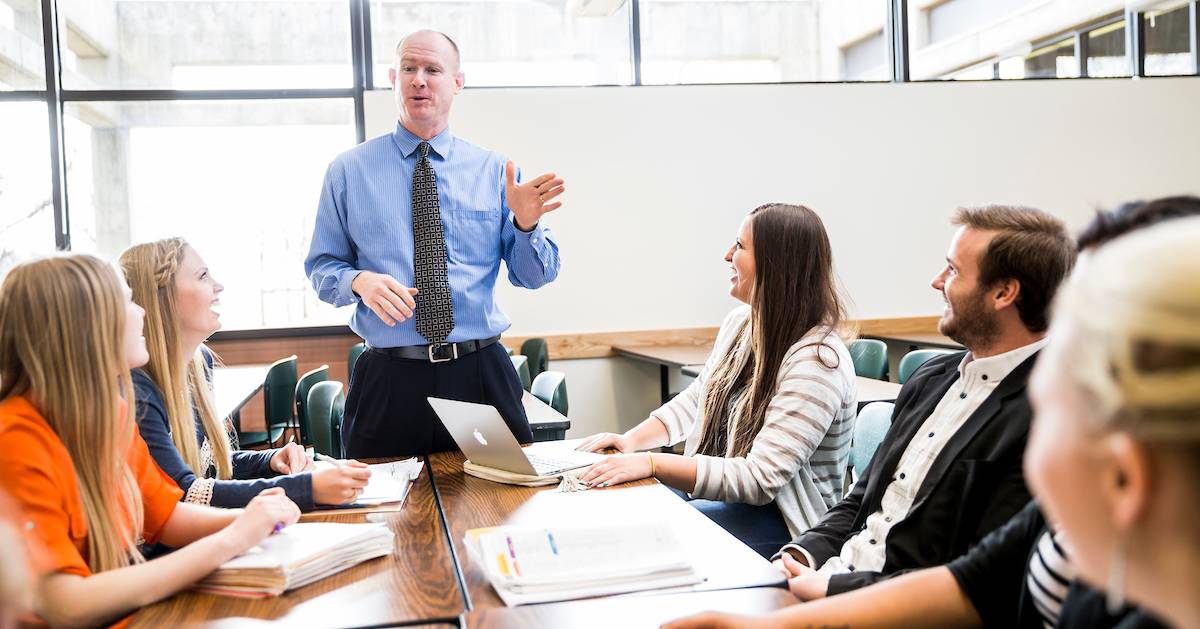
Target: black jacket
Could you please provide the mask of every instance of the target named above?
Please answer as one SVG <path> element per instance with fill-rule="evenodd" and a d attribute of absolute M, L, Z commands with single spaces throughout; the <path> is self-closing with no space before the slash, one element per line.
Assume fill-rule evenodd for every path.
<path fill-rule="evenodd" d="M 947 566 L 987 627 L 1029 629 L 1043 629 L 1043 621 L 1036 608 L 1028 586 L 1029 565 L 1039 539 L 1047 529 L 1044 518 L 1036 502 L 1030 502 L 1024 509 L 1002 526 L 987 536 L 967 554 L 952 562 Z M 1107 612 L 1103 593 L 1077 581 L 1071 581 L 1056 626 L 1065 629 L 1084 628 L 1157 629 L 1165 626 L 1151 615 L 1136 608 L 1127 607 L 1114 615 Z"/>
<path fill-rule="evenodd" d="M 1032 415 L 1025 385 L 1037 355 L 1033 355 L 1016 367 L 956 432 L 936 459 L 919 490 L 908 515 L 891 529 L 886 541 L 886 559 L 882 572 L 856 571 L 831 577 L 828 588 L 829 595 L 856 589 L 911 570 L 944 564 L 958 557 L 1020 510 L 1030 499 L 1022 473 L 1022 459 Z M 841 552 L 842 545 L 864 528 L 867 516 L 880 509 L 882 497 L 909 442 L 959 376 L 958 367 L 966 352 L 959 352 L 932 359 L 915 373 L 898 394 L 891 427 L 865 471 L 850 493 L 827 513 L 820 523 L 793 541 L 813 555 L 817 567 Z"/>

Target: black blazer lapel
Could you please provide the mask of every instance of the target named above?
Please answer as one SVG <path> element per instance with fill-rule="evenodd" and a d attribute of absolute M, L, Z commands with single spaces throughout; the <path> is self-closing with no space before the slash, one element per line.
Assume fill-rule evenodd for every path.
<path fill-rule="evenodd" d="M 882 456 L 873 467 L 864 498 L 864 504 L 871 506 L 859 514 L 862 518 L 877 509 L 882 499 L 883 492 L 891 481 L 899 461 L 919 427 L 931 414 L 948 390 L 959 377 L 958 366 L 964 353 L 958 355 L 958 360 L 949 360 L 941 366 L 941 370 L 929 373 L 925 379 L 926 383 L 920 399 L 916 400 L 906 409 L 902 409 L 903 416 L 893 415 L 893 424 L 882 444 L 886 449 L 876 453 Z"/>
<path fill-rule="evenodd" d="M 1025 391 L 1029 374 L 1040 352 L 1036 352 L 1011 371 L 993 392 L 953 435 L 935 459 L 915 498 L 910 512 L 914 511 L 922 505 L 952 465 L 980 431 L 999 415 L 1007 401 Z"/>

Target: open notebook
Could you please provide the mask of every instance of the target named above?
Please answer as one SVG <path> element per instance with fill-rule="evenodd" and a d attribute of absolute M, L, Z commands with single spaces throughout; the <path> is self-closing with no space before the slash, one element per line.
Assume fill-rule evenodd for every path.
<path fill-rule="evenodd" d="M 501 599 L 509 606 L 575 599 L 695 584 L 705 580 L 695 570 L 670 526 L 664 522 L 611 526 L 571 527 L 497 527 L 467 531 L 465 541 L 473 560 L 481 564 L 487 577 Z"/>
<path fill-rule="evenodd" d="M 253 597 L 274 596 L 339 572 L 366 560 L 390 554 L 394 550 L 393 533 L 382 523 L 355 524 L 315 522 L 294 524 L 267 538 L 257 546 L 227 562 L 196 584 L 196 589 L 213 593 Z"/>

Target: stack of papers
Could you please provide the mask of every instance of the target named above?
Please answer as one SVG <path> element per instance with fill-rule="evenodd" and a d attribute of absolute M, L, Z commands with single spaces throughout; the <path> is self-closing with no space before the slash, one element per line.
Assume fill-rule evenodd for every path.
<path fill-rule="evenodd" d="M 598 527 L 500 527 L 467 531 L 465 541 L 473 560 L 481 564 L 487 577 L 501 599 L 510 606 L 590 597 L 695 584 L 705 580 L 695 570 L 671 528 L 665 522 Z"/>
<path fill-rule="evenodd" d="M 413 481 L 418 478 L 423 467 L 422 462 L 413 457 L 402 461 L 369 465 L 371 476 L 368 484 L 355 502 L 360 505 L 379 504 L 394 502 L 403 502 Z"/>
<path fill-rule="evenodd" d="M 201 591 L 238 596 L 259 597 L 274 596 L 337 573 L 366 560 L 390 554 L 394 546 L 394 534 L 383 524 L 353 524 L 316 522 L 295 524 L 267 538 L 257 546 L 227 562 L 194 586 Z"/>

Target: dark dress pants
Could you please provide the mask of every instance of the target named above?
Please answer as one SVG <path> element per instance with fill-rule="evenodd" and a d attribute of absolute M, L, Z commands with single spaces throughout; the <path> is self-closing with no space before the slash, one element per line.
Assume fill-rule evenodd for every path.
<path fill-rule="evenodd" d="M 434 363 L 424 360 L 396 358 L 369 349 L 360 356 L 351 375 L 341 430 L 345 455 L 350 458 L 415 456 L 458 449 L 456 445 L 427 401 L 427 396 L 487 404 L 496 407 L 518 441 L 522 443 L 532 443 L 532 435 L 522 402 L 523 390 L 518 376 L 503 346 L 499 342 L 449 362 Z"/>

